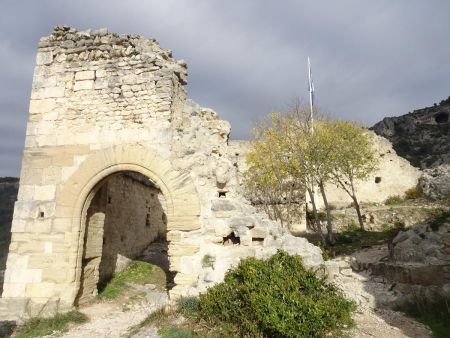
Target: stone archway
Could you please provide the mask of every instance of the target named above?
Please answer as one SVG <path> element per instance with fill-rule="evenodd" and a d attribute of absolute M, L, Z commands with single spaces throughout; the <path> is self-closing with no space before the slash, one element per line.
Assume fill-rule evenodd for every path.
<path fill-rule="evenodd" d="M 169 270 L 168 256 L 166 203 L 165 198 L 158 187 L 144 175 L 129 171 L 115 173 L 102 180 L 92 191 L 86 201 L 82 216 L 82 225 L 85 230 L 84 243 L 79 290 L 74 305 L 82 305 L 92 300 L 98 293 L 104 289 L 114 274 L 118 273 L 123 270 L 136 260 L 153 264 L 160 272 L 165 274 L 165 287 L 168 291 L 173 285 L 173 275 Z"/>
<path fill-rule="evenodd" d="M 115 173 L 127 171 L 139 173 L 147 177 L 160 189 L 166 200 L 167 236 L 170 242 L 168 253 L 172 271 L 176 272 L 179 259 L 186 253 L 181 237 L 172 234 L 200 229 L 199 219 L 200 205 L 196 190 L 188 173 L 179 172 L 173 168 L 169 160 L 163 158 L 153 149 L 139 145 L 117 145 L 110 148 L 99 150 L 86 156 L 77 169 L 70 177 L 56 196 L 55 223 L 70 218 L 71 224 L 72 244 L 68 259 L 68 265 L 71 269 L 71 276 L 70 293 L 66 293 L 65 302 L 73 304 L 80 287 L 85 231 L 83 219 L 83 213 L 91 193 L 100 182 Z"/>

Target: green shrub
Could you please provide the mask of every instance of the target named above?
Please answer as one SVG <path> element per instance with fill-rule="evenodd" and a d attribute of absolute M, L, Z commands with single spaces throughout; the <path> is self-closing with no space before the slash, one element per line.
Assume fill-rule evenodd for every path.
<path fill-rule="evenodd" d="M 84 323 L 88 320 L 85 314 L 77 311 L 72 311 L 62 314 L 58 314 L 51 318 L 38 318 L 32 319 L 16 330 L 14 337 L 17 338 L 29 338 L 46 336 L 51 334 L 55 332 L 63 332 L 67 331 L 69 324 L 73 323 L 78 324 Z"/>
<path fill-rule="evenodd" d="M 402 197 L 398 195 L 392 195 L 387 198 L 384 203 L 386 205 L 396 205 L 402 203 L 403 201 Z"/>
<path fill-rule="evenodd" d="M 440 226 L 445 223 L 450 221 L 450 211 L 448 210 L 438 209 L 432 216 L 430 220 L 430 226 L 433 231 L 435 231 L 439 230 Z"/>
<path fill-rule="evenodd" d="M 196 297 L 190 296 L 192 297 L 180 297 L 177 301 L 176 306 L 177 304 L 177 312 L 178 312 L 187 317 L 191 317 L 195 315 L 198 311 L 199 307 L 199 299 Z"/>
<path fill-rule="evenodd" d="M 347 232 L 351 232 L 358 231 L 360 228 L 358 224 L 357 224 L 355 220 L 352 220 L 351 222 L 347 224 L 346 228 L 344 230 Z"/>
<path fill-rule="evenodd" d="M 211 326 L 233 326 L 238 336 L 253 337 L 322 337 L 329 334 L 337 333 L 343 328 L 353 324 L 351 314 L 355 309 L 355 303 L 345 299 L 341 291 L 321 278 L 317 277 L 314 272 L 305 268 L 299 256 L 291 256 L 284 252 L 280 251 L 266 261 L 249 258 L 242 260 L 236 268 L 227 272 L 224 282 L 209 288 L 207 292 L 199 296 L 198 315 Z"/>
<path fill-rule="evenodd" d="M 404 195 L 406 200 L 411 200 L 417 199 L 425 196 L 421 188 L 417 186 L 418 187 L 414 187 L 407 190 Z"/>
<path fill-rule="evenodd" d="M 207 267 L 214 267 L 215 257 L 208 254 L 205 254 L 202 259 L 202 267 L 206 268 Z"/>

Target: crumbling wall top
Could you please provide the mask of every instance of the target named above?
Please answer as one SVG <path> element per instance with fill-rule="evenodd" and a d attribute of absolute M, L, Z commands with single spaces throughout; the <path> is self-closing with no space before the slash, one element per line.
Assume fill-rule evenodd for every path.
<path fill-rule="evenodd" d="M 50 36 L 41 38 L 39 44 L 39 48 L 37 58 L 37 65 L 49 65 L 53 63 L 95 61 L 120 61 L 121 58 L 140 60 L 139 62 L 152 63 L 155 69 L 165 67 L 171 68 L 178 77 L 181 84 L 187 84 L 187 66 L 184 60 L 178 60 L 173 59 L 171 51 L 161 48 L 157 41 L 152 38 L 147 38 L 134 34 L 129 35 L 112 33 L 106 29 L 78 31 L 68 26 L 56 26 Z"/>

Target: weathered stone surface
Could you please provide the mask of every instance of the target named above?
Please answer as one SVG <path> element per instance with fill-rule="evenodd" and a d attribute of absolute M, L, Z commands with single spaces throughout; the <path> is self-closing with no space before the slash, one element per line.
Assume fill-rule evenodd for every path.
<path fill-rule="evenodd" d="M 441 165 L 437 167 L 424 170 L 419 180 L 419 184 L 424 193 L 428 196 L 434 199 L 444 198 L 445 197 L 450 196 L 450 165 Z"/>

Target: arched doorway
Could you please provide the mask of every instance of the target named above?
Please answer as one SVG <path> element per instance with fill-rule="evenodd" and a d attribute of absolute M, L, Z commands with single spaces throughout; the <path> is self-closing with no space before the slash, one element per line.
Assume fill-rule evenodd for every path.
<path fill-rule="evenodd" d="M 147 177 L 137 172 L 129 171 L 120 171 L 106 177 L 94 187 L 86 200 L 83 210 L 82 223 L 85 228 L 80 281 L 80 286 L 74 305 L 78 305 L 88 302 L 98 294 L 114 274 L 123 270 L 135 259 L 145 260 L 160 267 L 170 276 L 166 237 L 167 229 L 167 207 L 165 198 L 158 186 Z"/>
<path fill-rule="evenodd" d="M 152 148 L 138 144 L 122 144 L 92 151 L 77 165 L 77 169 L 72 173 L 57 192 L 55 214 L 54 221 L 63 224 L 67 224 L 65 236 L 70 249 L 65 251 L 60 257 L 68 270 L 66 283 L 58 285 L 58 296 L 62 305 L 69 307 L 73 306 L 80 291 L 82 279 L 86 224 L 84 217 L 97 190 L 105 180 L 119 173 L 128 172 L 141 173 L 158 187 L 164 197 L 166 206 L 168 249 L 168 256 L 170 264 L 170 271 L 175 274 L 174 279 L 174 286 L 168 294 L 176 296 L 182 293 L 189 281 L 189 276 L 179 272 L 181 257 L 193 255 L 198 249 L 187 239 L 191 231 L 197 231 L 200 227 L 199 217 L 200 213 L 200 200 L 194 184 L 188 172 L 175 169 L 169 159 L 161 156 L 157 151 Z"/>

